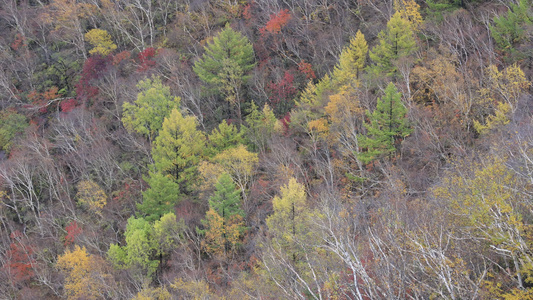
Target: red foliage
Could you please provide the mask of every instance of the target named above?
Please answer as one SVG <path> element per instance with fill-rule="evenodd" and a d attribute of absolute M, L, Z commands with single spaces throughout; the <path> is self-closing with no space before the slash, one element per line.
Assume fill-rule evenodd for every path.
<path fill-rule="evenodd" d="M 31 246 L 28 246 L 22 243 L 22 234 L 18 231 L 14 231 L 10 236 L 13 241 L 10 245 L 10 249 L 6 251 L 5 259 L 7 260 L 4 266 L 7 270 L 11 277 L 15 282 L 21 282 L 29 279 L 34 276 L 33 265 L 35 261 L 32 257 L 33 253 L 33 250 Z"/>
<path fill-rule="evenodd" d="M 251 7 L 251 3 L 250 3 L 246 5 L 243 10 L 242 15 L 245 20 L 250 20 L 252 18 Z"/>
<path fill-rule="evenodd" d="M 23 36 L 19 33 L 18 33 L 15 38 L 15 39 L 11 45 L 12 49 L 15 51 L 19 50 L 19 49 L 21 46 L 24 47 L 27 45 L 24 36 Z"/>
<path fill-rule="evenodd" d="M 270 19 L 263 28 L 260 28 L 261 35 L 267 32 L 268 32 L 272 34 L 276 34 L 280 32 L 281 32 L 282 28 L 288 24 L 292 17 L 287 9 L 283 10 L 282 10 L 276 14 L 274 14 L 270 15 Z"/>
<path fill-rule="evenodd" d="M 66 113 L 71 111 L 76 107 L 77 103 L 77 101 L 73 98 L 71 98 L 61 102 L 60 107 L 62 112 Z"/>
<path fill-rule="evenodd" d="M 294 86 L 294 77 L 289 71 L 285 71 L 284 77 L 279 82 L 275 83 L 272 82 L 266 87 L 269 92 L 269 98 L 271 105 L 279 110 L 283 107 L 288 110 L 289 106 L 288 103 L 293 99 L 297 92 L 297 90 Z"/>
<path fill-rule="evenodd" d="M 98 95 L 99 91 L 97 87 L 93 86 L 91 83 L 98 78 L 106 71 L 111 60 L 111 56 L 103 57 L 99 55 L 95 55 L 90 57 L 85 61 L 79 82 L 75 85 L 76 89 L 77 99 L 84 102 Z"/>
<path fill-rule="evenodd" d="M 138 72 L 142 72 L 147 70 L 154 66 L 155 66 L 155 62 L 153 59 L 158 53 L 158 52 L 155 48 L 151 47 L 147 48 L 138 54 L 139 63 L 140 63 L 139 67 L 137 69 Z"/>
<path fill-rule="evenodd" d="M 112 63 L 114 64 L 112 65 L 117 65 L 121 63 L 122 61 L 130 58 L 131 57 L 131 53 L 128 51 L 123 51 L 119 53 L 118 53 L 115 55 L 114 55 Z"/>
<path fill-rule="evenodd" d="M 65 239 L 64 245 L 67 246 L 75 242 L 76 238 L 83 232 L 81 228 L 78 225 L 76 221 L 71 221 L 65 228 L 67 232 L 67 236 L 66 234 Z"/>
<path fill-rule="evenodd" d="M 310 63 L 306 63 L 306 62 L 302 60 L 298 65 L 298 70 L 304 74 L 305 74 L 307 79 L 316 79 L 316 75 L 314 72 Z"/>

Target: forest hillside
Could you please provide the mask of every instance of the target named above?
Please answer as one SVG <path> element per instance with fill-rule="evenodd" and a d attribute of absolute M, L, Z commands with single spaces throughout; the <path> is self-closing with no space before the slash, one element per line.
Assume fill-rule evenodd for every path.
<path fill-rule="evenodd" d="M 533 0 L 0 0 L 0 299 L 507 299 L 533 299 Z"/>

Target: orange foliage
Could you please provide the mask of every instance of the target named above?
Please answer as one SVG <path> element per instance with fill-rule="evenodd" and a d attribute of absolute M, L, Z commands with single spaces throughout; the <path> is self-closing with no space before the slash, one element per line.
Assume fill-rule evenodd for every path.
<path fill-rule="evenodd" d="M 262 35 L 265 31 L 273 34 L 276 34 L 280 32 L 284 26 L 286 26 L 291 19 L 292 17 L 287 9 L 281 11 L 276 14 L 271 14 L 270 19 L 263 28 L 260 29 L 260 33 L 261 31 Z"/>

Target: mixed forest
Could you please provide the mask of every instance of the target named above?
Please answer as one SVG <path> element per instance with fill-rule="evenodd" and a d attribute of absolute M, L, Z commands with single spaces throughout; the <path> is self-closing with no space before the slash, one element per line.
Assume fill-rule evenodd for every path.
<path fill-rule="evenodd" d="M 533 0 L 20 0 L 0 0 L 0 299 L 533 299 Z"/>

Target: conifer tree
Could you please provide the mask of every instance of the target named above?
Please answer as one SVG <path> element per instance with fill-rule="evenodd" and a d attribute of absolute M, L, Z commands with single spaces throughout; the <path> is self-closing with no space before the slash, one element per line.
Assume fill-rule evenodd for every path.
<path fill-rule="evenodd" d="M 237 214 L 244 217 L 244 212 L 241 207 L 241 201 L 240 192 L 237 188 L 230 175 L 226 173 L 219 176 L 218 182 L 215 186 L 216 189 L 213 196 L 209 200 L 209 206 L 215 210 L 222 218 L 227 219 L 231 218 L 233 215 Z"/>
<path fill-rule="evenodd" d="M 396 12 L 392 17 L 387 24 L 387 29 L 378 33 L 378 44 L 370 51 L 369 56 L 375 64 L 369 69 L 376 75 L 384 74 L 388 76 L 394 76 L 398 68 L 394 64 L 400 59 L 409 56 L 416 50 L 416 43 L 410 21 L 401 17 L 401 12 Z"/>
<path fill-rule="evenodd" d="M 179 197 L 179 184 L 175 183 L 168 175 L 166 176 L 158 172 L 150 172 L 150 177 L 146 179 L 148 184 L 150 185 L 150 188 L 143 192 L 143 202 L 137 205 L 139 212 L 144 216 L 147 221 L 151 222 L 159 219 L 164 214 L 172 211 L 174 206 L 178 203 Z"/>
<path fill-rule="evenodd" d="M 245 228 L 243 220 L 245 214 L 241 207 L 241 201 L 240 192 L 231 178 L 228 174 L 224 173 L 219 178 L 218 182 L 215 186 L 216 189 L 213 196 L 209 200 L 209 210 L 206 214 L 205 219 L 201 221 L 204 226 L 205 230 L 198 230 L 199 233 L 205 235 L 205 239 L 203 245 L 207 252 L 220 256 L 226 255 L 228 250 L 235 249 Z"/>
<path fill-rule="evenodd" d="M 368 52 L 368 45 L 363 34 L 358 30 L 355 36 L 350 41 L 349 45 L 343 49 L 339 58 L 339 62 L 335 67 L 333 74 L 333 80 L 336 85 L 340 87 L 349 84 L 359 78 L 359 73 L 363 70 Z"/>
<path fill-rule="evenodd" d="M 246 74 L 255 66 L 253 47 L 247 38 L 240 33 L 234 30 L 227 24 L 223 30 L 218 35 L 213 38 L 213 42 L 208 44 L 205 48 L 205 52 L 201 59 L 196 62 L 193 69 L 200 79 L 206 83 L 212 92 L 216 94 L 222 94 L 228 102 L 237 106 L 237 114 L 240 122 L 241 120 L 240 104 L 242 100 L 242 93 L 241 89 L 243 84 L 250 76 Z"/>
<path fill-rule="evenodd" d="M 173 109 L 169 117 L 164 120 L 163 125 L 158 137 L 156 138 L 152 152 L 156 170 L 164 174 L 170 174 L 176 182 L 182 185 L 181 192 L 188 192 L 195 180 L 197 166 L 200 161 L 202 155 L 205 147 L 205 137 L 203 133 L 197 129 L 197 121 L 195 117 L 191 116 L 184 117 L 177 109 Z"/>
<path fill-rule="evenodd" d="M 213 129 L 207 138 L 209 146 L 205 154 L 209 156 L 214 156 L 219 153 L 225 150 L 236 146 L 244 142 L 243 136 L 244 132 L 239 130 L 235 125 L 229 124 L 224 119 L 219 125 L 219 126 Z"/>
<path fill-rule="evenodd" d="M 367 135 L 361 137 L 360 144 L 361 148 L 365 148 L 368 150 L 359 154 L 359 158 L 363 163 L 367 163 L 373 160 L 386 156 L 390 156 L 397 149 L 399 141 L 411 133 L 406 116 L 407 110 L 401 101 L 401 95 L 393 83 L 390 83 L 385 90 L 385 94 L 382 98 L 378 99 L 377 107 L 371 114 L 367 112 L 370 123 L 365 123 L 364 126 L 367 130 Z"/>

